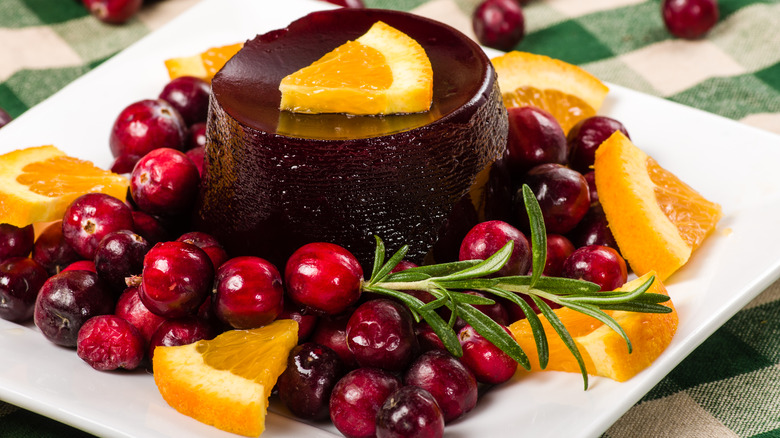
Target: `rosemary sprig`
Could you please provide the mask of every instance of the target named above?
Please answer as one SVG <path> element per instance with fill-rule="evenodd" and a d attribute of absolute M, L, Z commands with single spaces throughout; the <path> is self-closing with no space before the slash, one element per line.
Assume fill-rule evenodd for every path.
<path fill-rule="evenodd" d="M 550 301 L 596 318 L 622 336 L 626 342 L 630 353 L 632 348 L 630 340 L 618 322 L 603 310 L 616 310 L 651 313 L 669 313 L 672 309 L 661 304 L 670 298 L 664 295 L 647 293 L 655 278 L 650 278 L 636 289 L 629 291 L 600 292 L 597 284 L 581 280 L 540 276 L 546 262 L 546 233 L 540 208 L 534 195 L 528 186 L 524 184 L 522 192 L 531 227 L 532 257 L 532 274 L 528 276 L 492 277 L 509 260 L 513 246 L 511 242 L 485 260 L 472 260 L 416 267 L 395 273 L 390 273 L 409 251 L 407 246 L 402 247 L 385 262 L 385 246 L 378 236 L 371 278 L 362 285 L 363 290 L 397 298 L 409 308 L 416 320 L 424 319 L 439 337 L 449 352 L 458 358 L 463 354 L 453 324 L 459 316 L 479 333 L 528 370 L 531 366 L 528 357 L 516 341 L 498 324 L 473 306 L 495 302 L 491 299 L 468 294 L 464 291 L 478 291 L 508 300 L 520 306 L 527 318 L 534 337 L 541 368 L 546 368 L 549 358 L 547 338 L 540 319 L 521 295 L 526 295 L 537 306 L 578 362 L 586 390 L 588 386 L 588 375 L 580 352 L 569 332 L 545 300 Z M 427 304 L 404 291 L 421 290 L 430 293 L 435 299 Z M 452 316 L 448 322 L 444 321 L 435 310 L 443 306 L 449 307 Z"/>

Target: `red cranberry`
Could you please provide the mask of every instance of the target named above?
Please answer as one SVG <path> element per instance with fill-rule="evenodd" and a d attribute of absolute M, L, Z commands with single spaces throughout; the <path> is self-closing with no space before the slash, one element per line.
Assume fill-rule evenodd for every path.
<path fill-rule="evenodd" d="M 133 103 L 120 112 L 113 125 L 109 141 L 111 150 L 114 157 L 123 155 L 141 157 L 155 149 L 162 147 L 183 150 L 187 131 L 186 123 L 176 109 L 164 100 L 157 99 L 155 100 L 144 100 Z"/>
<path fill-rule="evenodd" d="M 378 299 L 365 302 L 354 311 L 347 324 L 346 331 L 347 345 L 360 366 L 381 368 L 393 372 L 402 372 L 416 356 L 419 350 L 419 346 L 414 331 L 412 316 L 406 308 L 397 302 L 386 299 Z"/>
<path fill-rule="evenodd" d="M 468 325 L 459 331 L 458 337 L 463 349 L 463 354 L 460 360 L 473 374 L 478 382 L 488 384 L 500 384 L 510 379 L 517 370 L 517 362 L 504 352 L 482 336 L 472 327 Z M 503 328 L 511 335 L 510 330 Z"/>
<path fill-rule="evenodd" d="M 187 157 L 191 160 L 196 167 L 198 171 L 200 176 L 202 176 L 205 157 L 205 147 L 201 146 L 190 149 L 185 153 Z"/>
<path fill-rule="evenodd" d="M 472 306 L 501 325 L 507 325 L 509 316 L 503 304 L 492 297 L 480 292 L 474 291 L 466 291 L 463 293 L 467 294 L 495 300 L 494 304 L 474 305 Z M 449 321 L 452 312 L 446 307 L 442 307 L 437 310 L 445 321 Z M 457 331 L 464 327 L 466 323 L 462 318 L 458 317 L 452 327 Z"/>
<path fill-rule="evenodd" d="M 125 279 L 131 276 L 140 274 L 143 268 L 144 257 L 150 248 L 149 243 L 142 237 L 129 230 L 120 230 L 108 234 L 101 241 L 95 253 L 94 264 L 97 273 L 108 285 L 113 290 L 117 297 L 124 291 L 127 286 Z"/>
<path fill-rule="evenodd" d="M 131 209 L 120 200 L 107 194 L 97 193 L 88 193 L 77 198 L 70 204 L 63 215 L 62 232 L 65 240 L 80 256 L 86 259 L 94 259 L 95 253 L 100 242 L 105 236 L 114 231 L 133 229 L 133 219 Z"/>
<path fill-rule="evenodd" d="M 329 401 L 333 388 L 343 374 L 343 366 L 339 357 L 334 351 L 327 347 L 311 342 L 295 346 L 288 357 L 286 368 L 279 378 L 277 384 L 279 397 L 284 404 L 298 418 L 317 421 L 327 419 L 329 414 Z"/>
<path fill-rule="evenodd" d="M 251 256 L 241 256 L 229 260 L 220 266 L 217 271 L 215 279 L 213 308 L 218 318 L 232 327 L 238 329 L 249 329 L 263 326 L 275 320 L 283 308 L 283 290 L 281 276 L 276 268 L 269 262 L 262 258 Z"/>
<path fill-rule="evenodd" d="M 89 260 L 80 260 L 70 264 L 61 271 L 62 272 L 77 270 L 85 270 L 97 273 L 96 267 L 93 261 Z"/>
<path fill-rule="evenodd" d="M 13 257 L 0 262 L 0 318 L 16 322 L 25 322 L 32 317 L 36 299 L 39 291 L 48 278 L 47 271 L 31 258 Z"/>
<path fill-rule="evenodd" d="M 35 304 L 34 321 L 36 325 L 47 339 L 56 344 L 68 347 L 76 347 L 78 331 L 87 320 L 94 316 L 113 313 L 114 305 L 113 295 L 95 273 L 84 270 L 75 270 L 61 273 L 51 277 L 41 287 Z"/>
<path fill-rule="evenodd" d="M 692 39 L 697 39 L 703 37 L 717 23 L 719 16 L 719 8 L 717 0 L 664 0 L 662 4 L 662 13 L 664 22 L 670 33 L 679 38 Z"/>
<path fill-rule="evenodd" d="M 547 234 L 547 246 L 545 267 L 542 275 L 554 277 L 560 277 L 563 269 L 563 265 L 565 261 L 575 249 L 574 245 L 567 237 L 557 234 Z"/>
<path fill-rule="evenodd" d="M 329 347 L 338 354 L 343 364 L 350 369 L 358 366 L 353 353 L 348 348 L 346 337 L 346 327 L 351 315 L 347 314 L 329 317 L 327 316 L 319 318 L 311 339 L 315 343 Z"/>
<path fill-rule="evenodd" d="M 595 171 L 589 171 L 583 175 L 586 180 L 588 184 L 589 191 L 591 203 L 599 202 L 598 192 L 595 183 Z"/>
<path fill-rule="evenodd" d="M 194 317 L 167 320 L 162 323 L 153 334 L 148 346 L 148 356 L 150 360 L 153 358 L 155 348 L 159 346 L 177 346 L 190 344 L 201 340 L 212 339 L 216 334 L 213 327 L 207 322 L 201 319 Z"/>
<path fill-rule="evenodd" d="M 285 282 L 289 296 L 293 301 L 306 306 L 315 311 L 327 314 L 339 314 L 357 302 L 360 297 L 363 278 L 363 270 L 356 258 L 347 250 L 335 244 L 318 242 L 305 245 L 294 252 L 287 262 L 285 269 Z"/>
<path fill-rule="evenodd" d="M 31 252 L 34 246 L 35 234 L 33 226 L 31 225 L 20 227 L 5 223 L 0 224 L 0 262 L 13 257 L 27 257 Z"/>
<path fill-rule="evenodd" d="M 521 174 L 538 165 L 546 163 L 566 164 L 568 150 L 566 136 L 557 120 L 548 112 L 533 106 L 508 108 L 509 129 L 507 143 L 507 162 L 511 173 Z"/>
<path fill-rule="evenodd" d="M 141 285 L 139 291 L 142 302 L 153 312 L 167 318 L 177 318 L 194 314 L 205 300 L 212 289 L 214 274 L 212 263 L 204 251 L 194 245 L 182 242 L 164 242 L 156 244 L 144 257 Z"/>
<path fill-rule="evenodd" d="M 0 108 L 0 128 L 1 128 L 9 123 L 13 118 L 11 117 L 9 113 L 2 108 Z"/>
<path fill-rule="evenodd" d="M 131 173 L 136 163 L 140 160 L 141 156 L 124 154 L 116 157 L 110 168 L 112 172 L 120 174 L 127 174 Z"/>
<path fill-rule="evenodd" d="M 133 229 L 136 233 L 145 239 L 151 245 L 161 242 L 171 240 L 170 234 L 168 232 L 159 220 L 145 212 L 139 211 L 133 211 L 132 214 L 134 226 Z"/>
<path fill-rule="evenodd" d="M 434 397 L 427 391 L 415 386 L 405 386 L 392 393 L 380 408 L 377 414 L 377 438 L 407 438 L 411 437 L 430 438 L 442 438 L 444 433 L 444 420 L 442 412 Z"/>
<path fill-rule="evenodd" d="M 209 83 L 200 78 L 189 76 L 182 76 L 171 80 L 163 89 L 159 96 L 159 98 L 168 102 L 178 111 L 188 126 L 198 123 L 206 122 L 211 88 Z"/>
<path fill-rule="evenodd" d="M 134 326 L 127 321 L 115 315 L 100 315 L 87 320 L 79 331 L 77 339 L 77 355 L 95 369 L 102 371 L 115 370 L 120 368 L 132 370 L 139 366 L 145 355 L 146 343 L 141 334 Z"/>
<path fill-rule="evenodd" d="M 173 216 L 189 212 L 195 200 L 197 194 L 200 177 L 196 166 L 184 153 L 174 149 L 166 148 L 160 148 L 152 151 L 139 160 L 134 168 L 130 178 L 130 186 L 133 200 L 142 211 L 155 215 Z"/>
<path fill-rule="evenodd" d="M 602 291 L 612 291 L 623 285 L 627 279 L 627 268 L 624 259 L 612 248 L 596 245 L 590 245 L 575 250 L 569 258 L 565 261 L 562 274 L 564 277 L 589 281 L 600 285 Z"/>
<path fill-rule="evenodd" d="M 525 32 L 523 11 L 519 3 L 515 0 L 485 0 L 475 8 L 472 18 L 473 29 L 478 40 L 482 45 L 499 50 L 508 51 L 513 49 L 523 39 Z"/>
<path fill-rule="evenodd" d="M 594 201 L 591 205 L 586 214 L 575 228 L 571 231 L 570 236 L 572 241 L 576 247 L 581 247 L 591 245 L 596 245 L 607 246 L 612 248 L 618 250 L 618 246 L 610 229 L 604 212 L 600 203 Z"/>
<path fill-rule="evenodd" d="M 391 394 L 401 387 L 400 379 L 386 371 L 374 368 L 360 368 L 350 372 L 338 381 L 333 390 L 329 401 L 330 417 L 335 427 L 348 438 L 367 438 L 374 437 L 376 433 L 376 421 L 377 413 L 384 402 Z"/>
<path fill-rule="evenodd" d="M 63 236 L 62 229 L 62 221 L 58 220 L 47 226 L 36 240 L 33 249 L 32 258 L 48 271 L 46 272 L 51 276 L 56 274 L 69 265 L 81 259 L 81 257 L 66 241 Z"/>
<path fill-rule="evenodd" d="M 189 128 L 188 139 L 186 148 L 187 152 L 194 149 L 201 148 L 205 149 L 207 124 L 204 122 L 199 122 L 192 124 Z"/>
<path fill-rule="evenodd" d="M 446 350 L 446 348 L 441 340 L 428 323 L 424 321 L 415 324 L 415 331 L 422 353 L 432 350 Z"/>
<path fill-rule="evenodd" d="M 180 242 L 190 243 L 202 249 L 209 257 L 212 262 L 215 271 L 226 261 L 227 261 L 229 257 L 226 251 L 219 241 L 213 236 L 207 233 L 195 231 L 191 231 L 180 236 L 176 240 Z"/>
<path fill-rule="evenodd" d="M 292 319 L 298 323 L 298 340 L 301 342 L 308 340 L 312 335 L 319 319 L 317 315 L 311 313 L 304 307 L 293 303 L 288 300 L 283 300 L 284 302 L 283 308 L 277 319 Z"/>
<path fill-rule="evenodd" d="M 502 221 L 495 220 L 480 223 L 470 230 L 461 243 L 459 255 L 460 260 L 486 259 L 498 251 L 510 241 L 514 243 L 512 253 L 506 264 L 494 275 L 499 276 L 526 275 L 531 265 L 531 250 L 529 241 L 524 234 L 510 224 Z"/>
<path fill-rule="evenodd" d="M 591 170 L 594 160 L 596 149 L 608 138 L 616 131 L 620 131 L 625 135 L 630 138 L 624 125 L 615 119 L 604 116 L 594 116 L 582 120 L 572 127 L 567 136 L 567 140 L 569 152 L 569 166 L 573 169 L 584 174 Z"/>
<path fill-rule="evenodd" d="M 143 4 L 143 0 L 82 0 L 82 2 L 91 14 L 103 22 L 113 24 L 122 24 L 128 20 L 136 14 Z"/>
<path fill-rule="evenodd" d="M 329 3 L 348 8 L 365 8 L 363 0 L 323 0 Z"/>
<path fill-rule="evenodd" d="M 439 350 L 431 350 L 418 357 L 412 364 L 407 371 L 404 378 L 404 384 L 421 387 L 431 393 L 436 400 L 442 410 L 445 422 L 450 422 L 460 417 L 475 407 L 478 399 L 478 386 L 473 374 L 458 360 L 445 351 Z"/>
<path fill-rule="evenodd" d="M 526 175 L 526 182 L 535 195 L 540 207 L 543 217 L 547 233 L 564 234 L 572 230 L 587 212 L 590 204 L 589 190 L 586 180 L 580 173 L 557 164 L 543 164 L 530 169 Z M 517 191 L 517 207 L 521 221 L 528 222 L 521 191 Z"/>
<path fill-rule="evenodd" d="M 137 287 L 131 287 L 126 289 L 118 299 L 115 309 L 114 314 L 126 320 L 138 329 L 147 345 L 151 340 L 152 336 L 157 329 L 166 319 L 151 312 L 141 301 Z"/>

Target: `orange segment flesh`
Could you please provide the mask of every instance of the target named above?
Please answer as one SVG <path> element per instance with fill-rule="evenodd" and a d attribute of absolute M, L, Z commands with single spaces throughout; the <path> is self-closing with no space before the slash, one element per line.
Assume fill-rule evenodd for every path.
<path fill-rule="evenodd" d="M 429 60 L 422 46 L 406 35 L 382 22 L 377 22 L 363 35 L 354 41 L 350 41 L 334 49 L 312 64 L 297 71 L 282 79 L 279 89 L 283 93 L 279 109 L 301 113 L 343 113 L 359 115 L 368 115 L 424 112 L 430 109 L 432 98 L 433 71 Z"/>
<path fill-rule="evenodd" d="M 602 105 L 609 88 L 591 74 L 577 66 L 545 56 L 525 52 L 513 51 L 492 59 L 493 64 L 497 72 L 498 80 L 506 107 L 535 106 L 551 113 L 561 125 L 565 133 L 580 120 L 593 116 Z"/>
<path fill-rule="evenodd" d="M 610 228 L 623 255 L 638 276 L 653 269 L 663 281 L 688 261 L 692 253 L 714 229 L 722 214 L 720 206 L 706 199 L 676 176 L 659 166 L 657 162 L 631 143 L 622 133 L 616 132 L 597 149 L 594 166 L 597 191 Z"/>
<path fill-rule="evenodd" d="M 625 340 L 617 333 L 594 318 L 566 308 L 557 309 L 554 311 L 573 338 L 582 356 L 588 374 L 610 378 L 617 381 L 626 381 L 650 365 L 668 346 L 675 334 L 678 322 L 678 316 L 671 301 L 662 304 L 674 309 L 670 314 L 656 314 L 616 311 L 607 311 L 622 327 L 631 341 L 633 350 L 630 354 Z M 549 361 L 546 370 L 580 373 L 580 369 L 572 353 L 568 350 L 544 316 L 540 316 L 549 344 Z M 523 319 L 510 325 L 510 330 L 530 359 L 532 367 L 531 371 L 540 371 L 537 351 L 531 330 L 527 320 Z M 655 274 L 651 272 L 626 284 L 618 290 L 633 290 Z M 668 295 L 662 282 L 656 278 L 648 292 Z"/>
<path fill-rule="evenodd" d="M 78 196 L 91 192 L 102 192 L 123 200 L 126 195 L 128 184 L 127 178 L 99 168 L 89 162 L 68 156 L 54 146 L 41 146 L 16 150 L 0 156 L 0 223 L 7 223 L 19 226 L 25 226 L 35 222 L 46 222 L 61 219 L 67 206 Z"/>
<path fill-rule="evenodd" d="M 154 379 L 164 400 L 176 410 L 199 421 L 229 432 L 247 436 L 258 436 L 265 430 L 265 417 L 269 398 L 276 381 L 285 368 L 289 352 L 297 343 L 297 323 L 292 320 L 278 320 L 266 326 L 250 330 L 234 330 L 226 332 L 209 341 L 202 341 L 182 346 L 156 348 L 153 357 Z"/>
<path fill-rule="evenodd" d="M 243 42 L 229 45 L 210 48 L 204 52 L 191 56 L 172 58 L 164 61 L 171 80 L 183 76 L 191 76 L 210 81 L 213 77 L 225 64 L 229 59 L 243 47 Z"/>

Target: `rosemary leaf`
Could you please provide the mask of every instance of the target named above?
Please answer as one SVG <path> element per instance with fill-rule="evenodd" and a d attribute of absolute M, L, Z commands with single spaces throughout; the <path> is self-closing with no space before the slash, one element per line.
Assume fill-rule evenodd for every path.
<path fill-rule="evenodd" d="M 546 231 L 543 216 L 538 201 L 530 188 L 527 184 L 523 184 L 522 188 L 522 192 L 526 210 L 529 220 L 531 232 L 532 266 L 532 276 L 530 286 L 534 288 L 539 279 L 540 279 L 546 263 L 546 251 L 547 247 L 546 238 Z"/>
<path fill-rule="evenodd" d="M 387 281 L 411 281 L 409 280 L 399 280 L 395 277 L 412 274 L 423 274 L 428 276 L 424 278 L 437 277 L 443 277 L 469 268 L 481 263 L 481 260 L 468 260 L 466 261 L 461 261 L 446 263 L 422 266 L 410 268 L 393 274 L 387 278 Z"/>
<path fill-rule="evenodd" d="M 463 290 L 468 289 L 479 289 L 492 287 L 498 284 L 498 279 L 468 279 L 464 280 L 436 280 L 433 282 L 443 288 L 450 289 L 459 289 Z"/>
<path fill-rule="evenodd" d="M 372 276 L 370 284 L 375 284 L 383 280 L 390 272 L 394 268 L 403 260 L 407 253 L 409 249 L 408 245 L 403 245 L 378 271 L 375 277 Z"/>
<path fill-rule="evenodd" d="M 542 276 L 536 282 L 534 288 L 547 291 L 556 295 L 575 294 L 592 294 L 596 293 L 600 290 L 600 286 L 594 283 L 584 280 Z M 502 277 L 498 278 L 500 287 L 504 285 L 529 286 L 530 287 L 532 280 L 531 276 L 511 276 L 509 277 Z"/>
<path fill-rule="evenodd" d="M 494 345 L 503 351 L 527 370 L 530 370 L 530 362 L 526 354 L 512 336 L 499 324 L 474 307 L 468 304 L 458 306 L 460 316 L 480 334 Z"/>
<path fill-rule="evenodd" d="M 656 313 L 663 314 L 672 312 L 672 308 L 660 304 L 636 302 L 630 302 L 626 303 L 622 303 L 606 305 L 599 305 L 599 308 L 603 310 L 611 310 L 646 313 Z"/>
<path fill-rule="evenodd" d="M 504 266 L 511 256 L 513 247 L 513 242 L 511 240 L 495 253 L 486 259 L 477 263 L 476 265 L 448 275 L 439 278 L 442 280 L 461 280 L 488 276 L 498 271 Z"/>
<path fill-rule="evenodd" d="M 477 295 L 473 295 L 465 293 L 455 292 L 451 292 L 451 297 L 453 301 L 460 304 L 481 305 L 491 305 L 495 304 L 495 301 L 489 298 Z"/>
<path fill-rule="evenodd" d="M 585 314 L 597 319 L 612 329 L 617 333 L 626 341 L 629 354 L 632 352 L 632 345 L 626 333 L 616 320 L 602 311 L 598 307 L 588 304 L 584 304 L 568 302 L 562 302 L 563 305 L 581 313 Z"/>
<path fill-rule="evenodd" d="M 426 274 L 422 272 L 407 272 L 411 269 L 401 271 L 392 274 L 386 278 L 386 282 L 409 282 L 420 281 L 432 278 L 431 275 Z"/>
<path fill-rule="evenodd" d="M 645 293 L 656 279 L 652 276 L 633 291 L 628 291 L 617 294 L 594 294 L 590 296 L 572 297 L 563 298 L 568 302 L 573 302 L 575 301 L 580 304 L 595 304 L 599 305 L 604 304 L 613 304 L 631 301 Z"/>
<path fill-rule="evenodd" d="M 536 345 L 540 368 L 545 369 L 549 360 L 549 347 L 545 331 L 538 316 L 535 312 L 525 300 L 516 294 L 504 290 L 499 288 L 492 288 L 485 291 L 506 299 L 519 306 L 525 315 L 531 329 L 534 339 Z"/>
<path fill-rule="evenodd" d="M 561 339 L 565 345 L 574 356 L 579 366 L 584 382 L 584 389 L 587 390 L 588 386 L 588 374 L 581 354 L 576 344 L 571 336 L 556 314 L 553 311 L 543 300 L 533 295 L 531 297 Z"/>
<path fill-rule="evenodd" d="M 372 273 L 370 277 L 370 281 L 376 279 L 378 274 L 381 267 L 384 263 L 385 253 L 386 253 L 385 246 L 381 238 L 377 235 L 375 235 L 376 245 L 373 264 Z"/>

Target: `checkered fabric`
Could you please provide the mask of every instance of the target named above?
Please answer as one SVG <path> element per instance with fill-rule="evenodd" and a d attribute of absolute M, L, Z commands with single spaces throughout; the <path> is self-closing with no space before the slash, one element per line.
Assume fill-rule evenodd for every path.
<path fill-rule="evenodd" d="M 733 119 L 780 134 L 780 0 L 720 0 L 721 21 L 705 39 L 690 42 L 674 38 L 665 30 L 660 13 L 660 0 L 533 0 L 524 7 L 527 35 L 516 49 L 544 54 L 583 66 L 601 79 Z M 741 311 L 698 348 L 604 434 L 609 438 L 640 437 L 780 437 L 780 282 L 776 282 Z M 78 0 L 0 0 L 0 105 L 14 118 L 193 4 L 197 0 L 148 0 L 138 16 L 123 26 L 105 26 L 87 14 Z M 443 21 L 473 36 L 470 17 L 479 0 L 364 0 L 368 6 L 410 11 Z M 0 437 L 68 437 L 90 436 L 57 422 L 0 402 Z"/>

